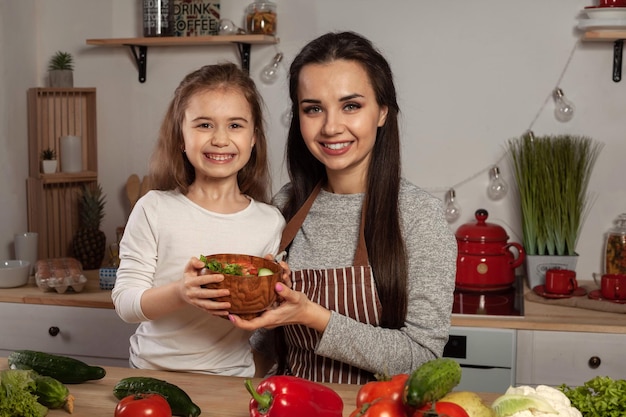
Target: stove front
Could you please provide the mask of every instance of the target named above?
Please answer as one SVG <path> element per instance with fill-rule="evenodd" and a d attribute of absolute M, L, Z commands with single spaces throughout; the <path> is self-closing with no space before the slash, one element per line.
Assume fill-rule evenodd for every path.
<path fill-rule="evenodd" d="M 500 316 L 523 317 L 523 284 L 522 277 L 519 277 L 514 284 L 509 288 L 496 291 L 472 291 L 456 289 L 454 293 L 454 301 L 452 313 L 466 315 Z"/>

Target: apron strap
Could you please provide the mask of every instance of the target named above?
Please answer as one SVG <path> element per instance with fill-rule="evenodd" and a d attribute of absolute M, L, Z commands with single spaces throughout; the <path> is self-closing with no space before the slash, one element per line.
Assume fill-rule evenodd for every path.
<path fill-rule="evenodd" d="M 279 252 L 285 250 L 293 240 L 301 227 L 321 189 L 322 182 L 318 183 L 302 206 L 287 224 L 282 234 Z M 359 238 L 354 259 L 353 266 L 368 266 L 369 262 L 368 259 L 367 248 L 364 235 L 365 218 L 366 208 L 364 203 L 361 214 Z"/>

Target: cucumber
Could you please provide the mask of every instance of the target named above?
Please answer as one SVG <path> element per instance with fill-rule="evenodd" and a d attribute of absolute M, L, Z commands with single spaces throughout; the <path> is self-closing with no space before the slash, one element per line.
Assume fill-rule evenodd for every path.
<path fill-rule="evenodd" d="M 11 369 L 31 369 L 43 376 L 49 376 L 59 381 L 64 384 L 73 384 L 102 379 L 106 374 L 105 368 L 97 366 L 91 366 L 79 360 L 73 358 L 36 351 L 26 350 L 17 350 L 8 355 L 8 364 Z"/>
<path fill-rule="evenodd" d="M 439 400 L 454 388 L 460 381 L 462 372 L 460 365 L 452 359 L 448 358 L 438 358 L 425 363 L 412 372 L 405 384 L 403 395 L 403 403 L 409 406 L 418 408 L 423 406 L 427 403 Z"/>
<path fill-rule="evenodd" d="M 36 386 L 35 393 L 38 397 L 37 401 L 41 404 L 51 409 L 59 409 L 63 408 L 71 414 L 73 411 L 74 397 L 70 393 L 69 389 L 61 382 L 49 376 L 37 375 L 35 379 Z"/>
<path fill-rule="evenodd" d="M 177 386 L 162 380 L 150 377 L 127 377 L 119 381 L 115 386 L 113 390 L 114 396 L 119 400 L 129 395 L 141 393 L 156 393 L 161 395 L 166 398 L 172 410 L 172 415 L 187 417 L 196 417 L 201 414 L 201 410 L 197 405 L 193 403 L 187 393 Z"/>

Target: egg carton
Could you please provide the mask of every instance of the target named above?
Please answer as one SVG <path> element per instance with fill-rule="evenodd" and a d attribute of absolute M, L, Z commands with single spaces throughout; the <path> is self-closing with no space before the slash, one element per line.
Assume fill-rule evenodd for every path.
<path fill-rule="evenodd" d="M 59 293 L 64 293 L 68 291 L 80 293 L 85 287 L 87 279 L 82 273 L 82 265 L 76 258 L 67 258 L 56 258 L 39 260 L 36 264 L 35 280 L 37 285 L 41 290 L 46 292 L 55 291 Z"/>
<path fill-rule="evenodd" d="M 77 276 L 55 277 L 46 278 L 36 277 L 36 283 L 39 288 L 46 292 L 56 291 L 58 293 L 72 292 L 79 293 L 83 291 L 87 282 L 87 278 L 83 275 Z"/>

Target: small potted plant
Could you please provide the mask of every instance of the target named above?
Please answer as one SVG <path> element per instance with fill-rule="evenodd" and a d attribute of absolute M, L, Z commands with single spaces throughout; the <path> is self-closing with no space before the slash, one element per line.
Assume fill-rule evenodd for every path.
<path fill-rule="evenodd" d="M 41 153 L 42 165 L 43 173 L 48 174 L 56 172 L 58 163 L 55 150 L 51 148 L 43 149 Z"/>
<path fill-rule="evenodd" d="M 73 66 L 74 64 L 73 57 L 69 52 L 57 51 L 51 58 L 49 62 L 48 69 L 49 81 L 50 87 L 73 88 Z"/>

